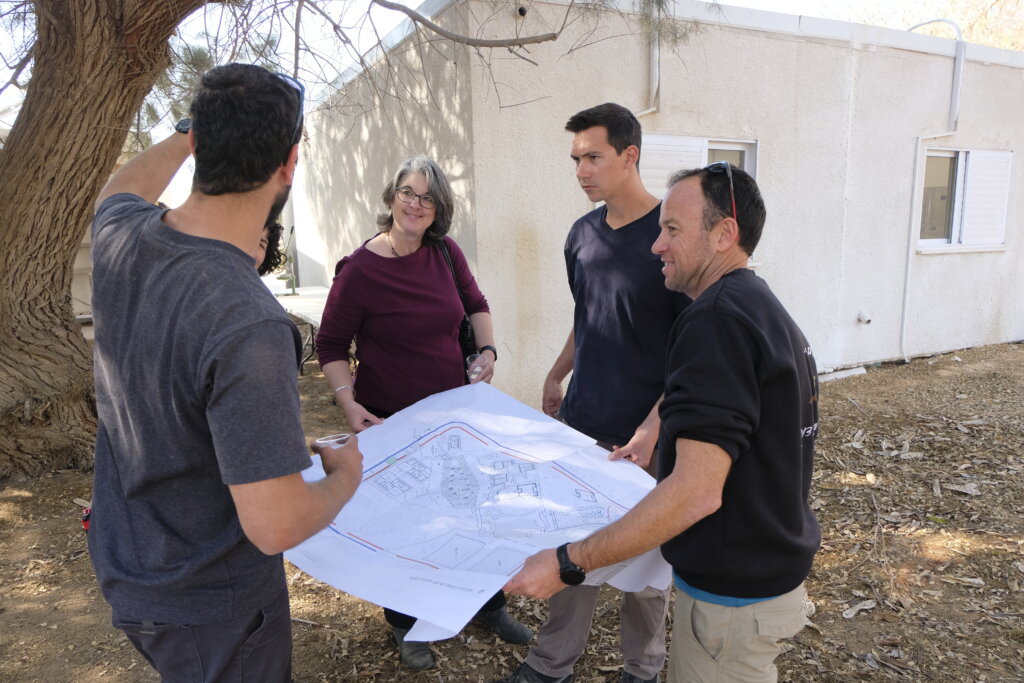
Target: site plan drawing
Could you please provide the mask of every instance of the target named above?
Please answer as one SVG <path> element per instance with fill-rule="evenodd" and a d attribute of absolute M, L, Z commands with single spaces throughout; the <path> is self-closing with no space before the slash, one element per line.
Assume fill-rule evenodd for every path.
<path fill-rule="evenodd" d="M 419 618 L 409 639 L 436 640 L 455 635 L 533 552 L 583 538 L 620 518 L 655 485 L 653 479 L 632 463 L 607 461 L 607 453 L 589 438 L 515 400 L 483 382 L 431 396 L 358 435 L 364 459 L 363 480 L 355 495 L 329 527 L 285 555 L 303 571 L 348 593 Z M 648 585 L 667 587 L 671 572 L 656 549 L 631 561 L 592 573 L 587 583 L 609 583 L 625 590 L 639 590 Z M 310 481 L 324 476 L 319 462 L 303 474 Z"/>

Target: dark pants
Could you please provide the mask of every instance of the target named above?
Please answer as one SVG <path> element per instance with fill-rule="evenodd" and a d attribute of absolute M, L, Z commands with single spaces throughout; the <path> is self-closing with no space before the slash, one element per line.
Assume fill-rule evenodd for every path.
<path fill-rule="evenodd" d="M 277 683 L 290 681 L 292 640 L 288 590 L 284 590 L 266 607 L 232 621 L 192 626 L 146 622 L 136 623 L 114 620 L 114 626 L 122 630 L 135 647 L 157 671 L 165 683 L 231 682 L 246 683 L 251 681 Z"/>
<path fill-rule="evenodd" d="M 416 621 L 415 617 L 386 608 L 384 608 L 384 613 L 387 623 L 393 627 L 407 630 L 412 628 Z M 486 602 L 481 609 L 481 612 L 494 610 L 504 607 L 506 603 L 505 597 L 503 592 L 499 591 Z M 387 418 L 393 415 L 394 413 L 363 404 L 364 409 L 378 417 L 383 418 Z"/>
<path fill-rule="evenodd" d="M 416 623 L 416 617 L 410 616 L 384 607 L 384 613 L 387 623 L 393 627 L 408 630 Z M 499 591 L 484 604 L 479 611 L 484 612 L 501 608 L 506 605 L 506 600 L 503 592 Z"/>

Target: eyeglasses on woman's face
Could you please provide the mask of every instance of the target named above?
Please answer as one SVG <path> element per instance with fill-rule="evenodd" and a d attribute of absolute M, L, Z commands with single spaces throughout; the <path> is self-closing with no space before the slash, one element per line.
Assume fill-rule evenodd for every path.
<path fill-rule="evenodd" d="M 417 194 L 408 186 L 402 186 L 396 189 L 397 198 L 406 204 L 411 204 L 415 199 L 419 199 L 419 205 L 425 209 L 432 209 L 436 208 L 435 200 L 427 193 L 421 194 Z"/>

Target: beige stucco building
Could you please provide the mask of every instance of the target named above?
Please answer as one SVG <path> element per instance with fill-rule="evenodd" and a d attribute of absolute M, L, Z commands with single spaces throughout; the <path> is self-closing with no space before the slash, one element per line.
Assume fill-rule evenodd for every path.
<path fill-rule="evenodd" d="M 641 168 L 652 192 L 661 195 L 669 171 L 727 157 L 756 175 L 768 206 L 768 221 L 752 267 L 767 280 L 808 335 L 822 370 L 1024 338 L 1024 263 L 1020 234 L 1024 217 L 1024 178 L 1016 148 L 1024 145 L 1024 54 L 966 44 L 959 90 L 954 86 L 957 41 L 830 21 L 682 1 L 675 10 L 680 21 L 695 21 L 698 29 L 684 44 L 652 46 L 638 34 L 635 16 L 605 12 L 569 23 L 559 39 L 517 51 L 476 51 L 441 40 L 425 44 L 415 34 L 392 47 L 388 60 L 357 76 L 327 108 L 309 116 L 294 204 L 300 284 L 329 284 L 335 262 L 374 234 L 380 194 L 389 172 L 407 155 L 422 152 L 435 157 L 448 172 L 460 201 L 453 234 L 464 249 L 493 310 L 500 354 L 495 385 L 530 404 L 539 405 L 541 382 L 570 330 L 572 305 L 562 257 L 563 241 L 574 219 L 592 208 L 575 181 L 564 121 L 577 110 L 612 100 L 637 112 L 646 133 Z M 437 11 L 435 20 L 458 33 L 484 37 L 546 33 L 561 26 L 565 5 L 533 3 L 523 19 L 516 6 L 465 0 Z"/>

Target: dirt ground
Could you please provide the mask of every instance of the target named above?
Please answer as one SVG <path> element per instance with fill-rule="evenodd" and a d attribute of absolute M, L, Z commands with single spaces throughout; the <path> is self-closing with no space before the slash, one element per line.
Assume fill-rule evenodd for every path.
<path fill-rule="evenodd" d="M 807 585 L 817 614 L 778 662 L 781 681 L 911 680 L 952 681 L 1024 681 L 1024 344 L 987 347 L 868 369 L 866 374 L 823 384 L 813 505 L 823 526 L 823 545 Z M 109 609 L 98 593 L 79 520 L 81 502 L 90 499 L 91 477 L 82 472 L 56 471 L 36 481 L 0 481 L 0 681 L 155 681 L 157 677 L 109 622 Z M 390 634 L 378 608 L 320 583 L 289 566 L 294 624 L 294 670 L 296 681 L 388 681 L 477 683 L 504 674 L 526 655 L 527 646 L 509 646 L 473 625 L 457 638 L 433 644 L 439 665 L 430 672 L 413 673 L 399 667 Z M 578 682 L 617 682 L 621 663 L 617 654 L 618 622 L 614 590 L 604 593 L 588 649 L 576 667 Z M 333 433 L 342 425 L 312 362 L 300 382 L 307 435 Z M 511 597 L 511 610 L 535 629 L 544 618 L 545 603 Z"/>

